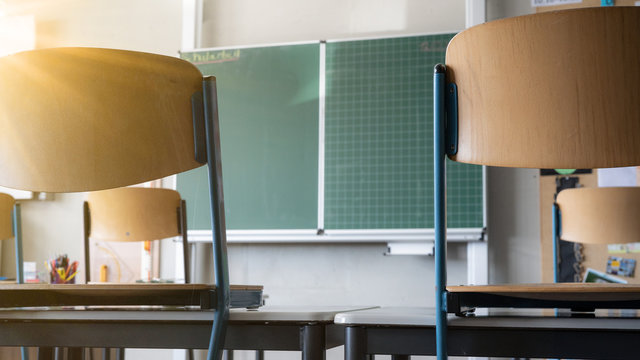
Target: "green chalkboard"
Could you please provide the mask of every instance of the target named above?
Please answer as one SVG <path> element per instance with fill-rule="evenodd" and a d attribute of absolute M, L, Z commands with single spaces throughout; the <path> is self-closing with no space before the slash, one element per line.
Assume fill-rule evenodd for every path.
<path fill-rule="evenodd" d="M 213 75 L 217 79 L 226 217 L 228 229 L 308 229 L 317 227 L 318 151 L 318 116 L 320 42 L 312 44 L 183 52 L 181 57 L 195 64 L 204 75 Z M 205 168 L 200 168 L 177 176 L 177 189 L 187 201 L 188 229 L 210 229 L 208 188 Z"/>
<path fill-rule="evenodd" d="M 442 34 L 378 39 L 219 50 L 210 50 L 182 53 L 184 58 L 196 64 L 205 75 L 215 75 L 218 81 L 224 185 L 228 229 L 316 229 L 318 225 L 318 158 L 320 79 L 325 83 L 324 130 L 324 229 L 406 229 L 433 228 L 432 132 L 433 128 L 433 65 L 444 62 L 445 47 L 454 34 Z M 481 167 L 447 161 L 448 228 L 483 228 L 483 179 Z M 207 178 L 203 168 L 178 175 L 178 189 L 188 202 L 189 229 L 209 229 Z M 324 73 L 320 69 L 320 53 L 324 54 Z"/>
<path fill-rule="evenodd" d="M 433 146 L 433 65 L 444 62 L 446 46 L 454 34 L 332 42 L 326 46 L 325 186 L 325 229 L 368 229 L 433 228 Z M 483 228 L 483 196 L 482 167 L 456 163 L 447 161 L 448 228 Z"/>

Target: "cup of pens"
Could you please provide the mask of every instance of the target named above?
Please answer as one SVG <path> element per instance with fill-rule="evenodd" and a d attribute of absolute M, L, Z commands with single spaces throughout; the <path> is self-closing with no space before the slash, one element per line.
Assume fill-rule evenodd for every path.
<path fill-rule="evenodd" d="M 57 257 L 57 258 L 49 260 L 46 263 L 50 276 L 50 283 L 55 284 L 74 284 L 76 275 L 78 270 L 78 261 L 70 262 L 67 255 L 65 254 Z"/>

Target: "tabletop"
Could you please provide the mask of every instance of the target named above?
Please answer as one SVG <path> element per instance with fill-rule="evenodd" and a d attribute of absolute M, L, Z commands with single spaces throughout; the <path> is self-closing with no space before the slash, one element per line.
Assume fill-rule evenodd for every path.
<path fill-rule="evenodd" d="M 565 328 L 588 329 L 617 329 L 640 330 L 640 313 L 635 310 L 599 310 L 589 313 L 573 313 L 569 311 L 556 311 L 548 309 L 491 309 L 487 315 L 474 315 L 462 317 L 451 314 L 448 317 L 448 326 L 453 327 L 490 327 L 513 328 Z M 435 309 L 427 307 L 383 307 L 377 308 L 336 314 L 335 323 L 343 325 L 370 325 L 435 327 Z"/>
<path fill-rule="evenodd" d="M 308 321 L 329 322 L 333 322 L 336 315 L 340 313 L 344 313 L 377 308 L 374 306 L 265 306 L 255 309 L 232 309 L 230 312 L 230 321 L 281 321 L 304 322 Z"/>
<path fill-rule="evenodd" d="M 137 306 L 132 307 L 15 308 L 11 309 L 0 309 L 0 346 L 45 346 L 155 348 L 186 348 L 203 349 L 208 347 L 214 314 L 214 310 L 203 310 L 196 307 L 183 307 Z M 335 314 L 369 308 L 365 306 L 266 306 L 257 310 L 231 309 L 225 347 L 229 349 L 254 350 L 305 350 L 308 345 L 319 354 L 326 349 L 343 344 L 343 329 L 332 322 Z"/>
<path fill-rule="evenodd" d="M 539 358 L 624 359 L 637 358 L 637 351 L 634 345 L 640 334 L 640 314 L 635 310 L 600 310 L 588 313 L 580 313 L 547 309 L 490 309 L 487 315 L 473 315 L 461 317 L 452 314 L 448 315 L 447 352 L 453 356 L 510 357 Z M 363 359 L 365 354 L 435 355 L 435 308 L 410 308 L 384 307 L 375 309 L 336 314 L 335 323 L 345 326 L 345 360 Z"/>

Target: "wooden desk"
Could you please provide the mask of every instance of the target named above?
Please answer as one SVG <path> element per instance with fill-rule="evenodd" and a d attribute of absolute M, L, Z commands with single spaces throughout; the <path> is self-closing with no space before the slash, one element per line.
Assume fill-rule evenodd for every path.
<path fill-rule="evenodd" d="M 0 310 L 0 346 L 79 347 L 159 348 L 176 349 L 185 348 L 208 349 L 214 312 L 210 310 L 149 308 L 71 310 L 57 309 L 24 309 Z M 225 348 L 231 350 L 264 350 L 303 351 L 302 359 L 324 359 L 324 350 L 344 344 L 344 332 L 341 326 L 333 325 L 335 314 L 372 307 L 265 307 L 258 310 L 231 309 Z"/>
<path fill-rule="evenodd" d="M 535 284 L 522 284 L 451 286 L 447 287 L 447 310 L 451 313 L 461 314 L 475 308 L 559 308 L 588 311 L 596 309 L 640 309 L 640 286 L 632 284 L 604 283 L 537 283 Z"/>
<path fill-rule="evenodd" d="M 636 343 L 640 335 L 640 318 L 635 310 L 611 311 L 598 311 L 591 317 L 570 317 L 568 313 L 555 316 L 554 310 L 501 310 L 491 312 L 490 316 L 458 317 L 450 315 L 448 319 L 448 353 L 454 356 L 485 356 L 508 357 L 605 359 L 628 359 L 637 357 Z M 435 355 L 435 310 L 431 308 L 381 308 L 335 315 L 335 323 L 345 326 L 345 360 L 365 359 L 366 354 L 391 354 L 396 359 L 406 359 L 410 355 Z"/>
<path fill-rule="evenodd" d="M 27 344 L 40 341 L 38 358 L 54 358 L 53 347 L 65 347 L 74 348 L 72 358 L 79 355 L 83 346 L 78 345 L 68 346 L 62 344 L 81 336 L 92 336 L 92 329 L 86 326 L 87 319 L 83 320 L 84 316 L 90 317 L 90 313 L 83 310 L 53 311 L 44 307 L 39 310 L 20 310 L 16 312 L 15 307 L 74 306 L 103 306 L 107 303 L 112 309 L 129 305 L 131 310 L 122 314 L 122 319 L 130 317 L 135 318 L 138 311 L 144 312 L 150 309 L 160 309 L 164 306 L 184 306 L 210 313 L 213 320 L 213 312 L 206 310 L 215 308 L 217 288 L 213 285 L 199 284 L 101 284 L 84 285 L 48 284 L 3 284 L 0 288 L 0 314 L 7 315 L 6 319 L 0 316 L 1 325 L 8 325 L 11 333 L 11 326 L 22 328 L 21 321 L 31 321 L 28 317 L 33 317 L 34 323 L 43 328 L 24 327 L 25 333 L 12 340 L 20 342 L 25 346 L 32 346 Z M 231 285 L 229 302 L 232 308 L 256 308 L 262 305 L 262 286 Z M 65 341 L 48 341 L 49 333 L 70 337 Z M 65 327 L 75 328 L 84 333 L 72 332 L 68 334 Z M 24 343 L 21 336 L 28 335 L 33 337 Z M 109 347 L 125 348 L 113 341 Z M 117 332 L 117 329 L 110 328 L 109 332 Z M 119 315 L 113 314 L 116 320 Z M 55 320 L 55 324 L 47 323 Z M 24 314 L 25 319 L 19 319 Z M 44 345 L 50 342 L 54 345 Z M 39 320 L 46 320 L 42 324 Z"/>
<path fill-rule="evenodd" d="M 204 284 L 166 284 L 144 283 L 126 284 L 96 283 L 93 284 L 0 284 L 0 308 L 50 306 L 102 306 L 106 305 L 129 306 L 198 306 L 204 309 L 210 309 L 215 307 L 216 297 L 216 285 Z M 233 308 L 256 307 L 262 304 L 263 287 L 252 285 L 230 285 L 230 306 Z"/>

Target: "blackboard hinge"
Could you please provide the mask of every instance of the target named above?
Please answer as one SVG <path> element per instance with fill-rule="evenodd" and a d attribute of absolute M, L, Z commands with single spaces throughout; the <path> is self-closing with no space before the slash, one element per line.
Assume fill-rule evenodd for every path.
<path fill-rule="evenodd" d="M 194 137 L 194 154 L 196 162 L 203 164 L 207 163 L 206 142 L 205 124 L 204 107 L 203 95 L 202 91 L 196 91 L 191 97 Z"/>
<path fill-rule="evenodd" d="M 457 91 L 457 87 L 455 83 L 448 83 L 445 99 L 446 105 L 445 128 L 445 151 L 447 155 L 456 155 L 458 148 L 458 110 Z"/>

